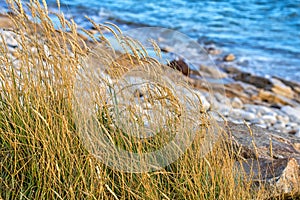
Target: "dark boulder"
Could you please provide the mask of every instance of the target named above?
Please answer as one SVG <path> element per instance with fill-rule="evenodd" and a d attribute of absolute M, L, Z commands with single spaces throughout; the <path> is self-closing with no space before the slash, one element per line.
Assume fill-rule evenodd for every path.
<path fill-rule="evenodd" d="M 233 77 L 234 79 L 235 80 L 250 84 L 251 84 L 257 87 L 258 88 L 267 88 L 271 89 L 272 87 L 272 82 L 267 78 L 266 78 L 259 76 L 253 75 L 250 73 L 244 72 L 242 72 L 237 75 Z"/>
<path fill-rule="evenodd" d="M 180 60 L 174 60 L 167 64 L 170 67 L 181 72 L 186 76 L 188 76 L 190 74 L 190 70 L 188 64 L 182 59 L 178 59 Z"/>

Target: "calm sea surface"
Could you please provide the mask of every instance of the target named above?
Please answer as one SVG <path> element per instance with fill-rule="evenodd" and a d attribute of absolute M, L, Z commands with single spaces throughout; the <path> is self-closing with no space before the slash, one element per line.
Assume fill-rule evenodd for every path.
<path fill-rule="evenodd" d="M 300 0 L 187 0 L 85 0 L 61 0 L 61 7 L 67 17 L 73 18 L 79 23 L 86 28 L 90 28 L 90 26 L 84 18 L 84 15 L 88 15 L 97 22 L 102 23 L 106 21 L 114 22 L 119 25 L 124 29 L 129 29 L 133 27 L 150 26 L 159 26 L 174 29 L 183 33 L 193 38 L 202 44 L 209 43 L 213 43 L 219 48 L 228 53 L 233 53 L 237 56 L 239 65 L 246 70 L 267 75 L 276 75 L 300 82 Z M 46 0 L 49 7 L 55 10 L 56 6 L 56 0 Z M 0 0 L 1 10 L 5 10 L 5 0 Z"/>

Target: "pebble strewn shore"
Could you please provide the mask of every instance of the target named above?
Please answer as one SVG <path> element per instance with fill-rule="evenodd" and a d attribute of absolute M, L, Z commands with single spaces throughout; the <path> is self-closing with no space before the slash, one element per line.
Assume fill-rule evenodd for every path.
<path fill-rule="evenodd" d="M 190 83 L 201 93 L 203 105 L 206 110 L 210 109 L 217 120 L 222 120 L 219 114 L 227 120 L 239 124 L 243 124 L 245 120 L 248 123 L 272 130 L 285 133 L 293 134 L 300 138 L 300 84 L 295 82 L 288 81 L 281 78 L 275 77 L 265 78 L 241 71 L 235 64 L 235 56 L 232 54 L 222 55 L 220 50 L 213 47 L 206 47 L 208 53 L 212 55 L 218 67 L 200 65 L 200 71 L 195 71 L 188 69 L 188 65 L 182 61 L 178 61 L 173 61 L 173 66 L 177 62 L 178 66 L 175 69 L 182 71 Z M 12 32 L 1 28 L 0 32 L 4 39 L 13 57 L 15 51 L 18 47 L 17 41 L 13 38 L 18 37 Z M 229 83 L 223 84 L 207 81 L 203 77 L 217 80 L 226 78 L 226 79 L 234 80 Z M 8 18 L 0 17 L 0 27 L 8 28 L 11 25 Z M 208 90 L 208 85 L 213 88 L 213 96 Z M 225 89 L 225 92 L 214 92 Z"/>
<path fill-rule="evenodd" d="M 204 106 L 207 110 L 211 110 L 219 113 L 227 120 L 239 124 L 243 124 L 245 120 L 247 123 L 279 132 L 292 134 L 300 138 L 300 83 L 290 81 L 277 77 L 264 77 L 241 71 L 235 63 L 235 57 L 232 53 L 222 57 L 222 55 L 214 55 L 216 66 L 199 66 L 200 71 L 190 70 L 188 81 L 198 90 L 202 93 Z M 224 79 L 231 80 L 223 84 L 219 83 Z M 223 119 L 216 114 L 213 114 L 219 120 Z M 179 67 L 180 71 L 188 71 L 183 69 Z M 213 52 L 221 52 L 220 50 L 214 50 Z M 213 51 L 210 47 L 208 53 Z M 186 67 L 182 64 L 182 68 Z M 208 88 L 212 88 L 210 92 Z"/>
<path fill-rule="evenodd" d="M 207 101 L 206 105 L 212 106 L 215 110 L 219 112 L 229 121 L 233 122 L 237 124 L 243 124 L 244 120 L 249 123 L 255 125 L 272 130 L 286 133 L 295 134 L 295 136 L 300 137 L 300 107 L 293 107 L 289 105 L 283 105 L 278 108 L 274 108 L 270 106 L 261 105 L 245 103 L 238 97 L 228 98 L 224 97 L 220 98 L 220 94 L 216 94 L 213 102 Z"/>

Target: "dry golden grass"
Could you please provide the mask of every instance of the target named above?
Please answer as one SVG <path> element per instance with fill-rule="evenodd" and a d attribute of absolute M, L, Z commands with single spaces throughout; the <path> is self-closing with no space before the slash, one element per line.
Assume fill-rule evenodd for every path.
<path fill-rule="evenodd" d="M 16 15 L 11 18 L 16 28 L 11 31 L 17 35 L 19 48 L 13 52 L 15 58 L 10 57 L 11 53 L 6 44 L 0 45 L 0 94 L 0 198 L 7 199 L 253 199 L 261 199 L 262 192 L 253 192 L 251 182 L 247 182 L 242 173 L 235 168 L 235 161 L 230 144 L 224 139 L 217 141 L 212 151 L 203 158 L 200 153 L 201 149 L 201 133 L 215 129 L 207 113 L 199 114 L 201 110 L 195 110 L 195 117 L 200 117 L 201 125 L 192 144 L 177 161 L 155 172 L 127 173 L 111 169 L 97 160 L 86 148 L 80 135 L 73 112 L 74 105 L 74 85 L 77 73 L 86 61 L 87 56 L 91 56 L 92 51 L 78 34 L 77 25 L 72 21 L 67 21 L 62 14 L 58 14 L 61 30 L 57 31 L 48 14 L 46 4 L 42 5 L 36 0 L 32 1 L 28 6 L 31 15 L 39 19 L 39 23 L 32 23 L 24 12 L 21 2 L 17 0 L 9 3 L 12 10 Z M 110 50 L 102 49 L 97 50 L 99 62 L 108 67 L 116 61 L 114 68 L 124 66 L 111 55 L 115 53 L 101 32 L 105 28 L 110 30 L 113 34 L 120 35 L 113 25 L 106 26 L 94 24 L 98 29 L 100 34 L 99 38 L 89 35 L 94 45 L 104 46 Z M 129 140 L 116 127 L 110 128 L 114 120 L 108 117 L 99 120 L 100 125 L 121 145 L 129 149 L 136 148 L 137 153 L 143 151 L 140 143 L 128 144 Z M 140 63 L 146 70 L 149 64 L 160 66 L 150 58 L 145 66 L 141 60 L 147 60 L 147 54 L 140 46 L 140 51 L 131 52 L 135 61 L 125 58 L 126 62 Z M 166 138 L 161 137 L 156 141 L 143 141 L 142 146 L 150 146 L 157 149 L 159 144 L 165 142 Z M 170 94 L 167 98 L 171 99 L 171 109 L 178 113 L 185 111 L 177 107 L 180 103 Z M 99 104 L 104 112 L 108 112 L 111 105 L 103 103 L 103 96 L 99 95 Z M 171 90 L 167 85 L 162 87 L 165 93 Z M 157 70 L 157 76 L 161 76 L 162 71 Z M 127 69 L 115 77 L 120 78 L 122 73 L 129 70 Z M 181 119 L 175 117 L 174 122 Z M 217 130 L 221 134 L 223 130 Z"/>

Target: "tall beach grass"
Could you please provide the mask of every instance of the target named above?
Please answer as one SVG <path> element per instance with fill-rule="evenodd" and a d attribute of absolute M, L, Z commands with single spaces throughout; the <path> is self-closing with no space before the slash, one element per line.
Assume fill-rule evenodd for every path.
<path fill-rule="evenodd" d="M 32 0 L 27 6 L 28 14 L 24 10 L 22 1 L 8 1 L 9 6 L 14 15 L 10 16 L 14 24 L 14 28 L 10 32 L 16 36 L 18 47 L 12 53 L 2 36 L 0 47 L 0 192 L 0 198 L 7 199 L 258 199 L 262 198 L 263 192 L 251 188 L 252 184 L 236 166 L 236 157 L 230 144 L 225 137 L 216 141 L 213 150 L 203 157 L 200 153 L 201 149 L 201 133 L 215 129 L 210 121 L 210 116 L 205 112 L 195 116 L 202 116 L 201 123 L 192 144 L 179 159 L 158 171 L 135 173 L 122 172 L 109 167 L 98 160 L 85 145 L 80 135 L 78 127 L 74 118 L 74 90 L 76 78 L 82 66 L 92 54 L 99 59 L 97 63 L 88 63 L 107 65 L 111 76 L 117 79 L 129 70 L 122 67 L 122 63 L 114 62 L 112 55 L 117 54 L 101 31 L 105 30 L 120 36 L 116 26 L 94 24 L 98 32 L 97 38 L 86 30 L 80 30 L 88 37 L 89 41 L 77 34 L 79 29 L 74 21 L 65 19 L 63 13 L 56 14 L 60 22 L 59 26 L 55 25 L 50 18 L 45 0 L 41 5 L 38 0 Z M 136 148 L 137 153 L 148 149 L 140 149 L 139 143 L 129 141 L 125 133 L 113 126 L 114 120 L 108 115 L 97 122 L 115 141 L 126 149 Z M 127 61 L 132 64 L 136 61 L 140 66 L 148 66 L 149 62 L 153 66 L 161 67 L 158 62 L 147 58 L 147 54 L 140 45 L 139 50 L 128 51 Z M 157 148 L 167 139 L 163 136 L 155 140 L 144 141 L 143 147 Z M 100 98 L 98 105 L 104 114 L 108 112 L 111 107 Z M 177 112 L 178 101 L 169 94 L 168 98 L 175 113 Z M 173 123 L 177 123 L 181 118 L 174 117 Z M 170 128 L 165 130 L 173 131 L 172 124 L 169 124 Z M 221 135 L 225 135 L 221 129 L 217 129 Z M 166 84 L 163 92 L 169 91 Z M 92 46 L 97 46 L 98 50 L 93 50 Z M 126 48 L 131 49 L 129 41 Z M 158 69 L 157 76 L 162 74 Z M 130 131 L 130 127 L 126 127 L 126 131 Z M 142 125 L 136 129 L 142 130 Z"/>

